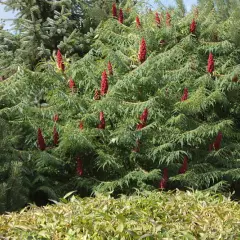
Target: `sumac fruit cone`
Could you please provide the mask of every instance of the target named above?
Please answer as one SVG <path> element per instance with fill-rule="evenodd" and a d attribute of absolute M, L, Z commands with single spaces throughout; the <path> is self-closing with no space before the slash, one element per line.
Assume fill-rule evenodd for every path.
<path fill-rule="evenodd" d="M 46 146 L 44 138 L 42 134 L 42 132 L 40 128 L 38 128 L 38 139 L 37 137 L 38 141 L 38 146 L 41 151 L 45 150 L 46 148 Z"/>

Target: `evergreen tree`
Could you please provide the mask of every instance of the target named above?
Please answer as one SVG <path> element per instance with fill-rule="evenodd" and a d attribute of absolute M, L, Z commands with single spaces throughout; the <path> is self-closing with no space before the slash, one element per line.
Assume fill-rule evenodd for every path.
<path fill-rule="evenodd" d="M 236 42 L 240 35 L 237 31 L 233 39 L 231 35 L 232 19 L 237 19 L 237 9 L 230 4 L 229 17 L 223 19 L 220 12 L 207 1 L 201 1 L 197 14 L 194 9 L 184 17 L 177 11 L 162 11 L 160 24 L 155 22 L 155 12 L 137 13 L 133 4 L 117 5 L 118 11 L 122 8 L 123 19 L 110 18 L 97 28 L 92 49 L 80 60 L 71 62 L 59 53 L 56 59 L 38 65 L 36 72 L 22 67 L 7 81 L 3 82 L 1 88 L 1 101 L 5 104 L 0 114 L 6 114 L 11 122 L 16 125 L 15 135 L 22 138 L 14 147 L 23 154 L 23 161 L 27 162 L 33 174 L 31 190 L 46 192 L 49 198 L 55 197 L 76 189 L 81 196 L 96 192 L 111 192 L 115 195 L 122 193 L 130 194 L 136 189 L 141 190 L 159 188 L 163 189 L 186 188 L 221 190 L 239 180 L 240 173 L 239 162 L 240 147 L 239 120 L 239 77 L 240 73 L 239 62 L 239 47 Z M 141 23 L 141 28 L 137 27 L 135 22 L 137 14 Z M 193 17 L 196 21 L 193 27 Z M 17 129 L 21 123 L 22 129 Z"/>

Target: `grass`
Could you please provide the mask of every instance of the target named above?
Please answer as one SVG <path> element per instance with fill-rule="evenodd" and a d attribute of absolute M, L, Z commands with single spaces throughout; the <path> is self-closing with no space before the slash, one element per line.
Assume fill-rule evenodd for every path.
<path fill-rule="evenodd" d="M 164 239 L 168 240 L 173 239 L 220 239 L 235 240 L 240 239 L 240 205 L 220 195 L 211 196 L 210 193 L 202 192 L 182 192 L 178 191 L 174 193 L 156 192 L 150 193 L 146 192 L 137 196 L 125 197 L 124 196 L 118 199 L 102 196 L 91 198 L 80 199 L 72 196 L 69 201 L 63 199 L 60 203 L 42 208 L 31 206 L 30 209 L 25 209 L 18 213 L 11 213 L 0 216 L 0 239 L 19 239 L 23 240 L 28 239 L 49 239 L 53 240 L 64 239 L 89 239 L 93 240 L 108 239 Z"/>

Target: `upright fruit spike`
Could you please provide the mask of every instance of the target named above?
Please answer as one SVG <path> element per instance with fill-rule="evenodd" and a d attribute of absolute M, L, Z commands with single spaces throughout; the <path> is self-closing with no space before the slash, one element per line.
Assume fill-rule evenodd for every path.
<path fill-rule="evenodd" d="M 101 83 L 101 95 L 103 95 L 107 94 L 108 90 L 108 80 L 106 70 L 104 70 L 102 74 Z"/>
<path fill-rule="evenodd" d="M 112 16 L 115 18 L 117 18 L 117 12 L 116 3 L 113 3 L 112 6 Z"/>
<path fill-rule="evenodd" d="M 56 126 L 54 126 L 53 135 L 53 141 L 55 146 L 57 146 L 59 142 L 59 135 L 57 131 Z"/>
<path fill-rule="evenodd" d="M 167 11 L 166 16 L 166 24 L 167 26 L 171 26 L 171 16 Z"/>
<path fill-rule="evenodd" d="M 69 80 L 69 88 L 72 89 L 75 87 L 75 83 L 73 79 L 71 77 Z"/>
<path fill-rule="evenodd" d="M 83 130 L 84 126 L 82 120 L 79 124 L 80 131 L 81 130 Z"/>
<path fill-rule="evenodd" d="M 139 49 L 138 58 L 141 63 L 143 63 L 146 59 L 147 50 L 146 47 L 146 42 L 144 38 L 142 38 Z"/>
<path fill-rule="evenodd" d="M 194 19 L 193 19 L 191 24 L 190 25 L 190 31 L 193 35 L 195 33 L 197 24 L 196 23 Z"/>
<path fill-rule="evenodd" d="M 118 21 L 122 24 L 123 24 L 124 17 L 123 14 L 122 8 L 120 8 L 119 13 Z"/>
<path fill-rule="evenodd" d="M 179 170 L 179 174 L 183 174 L 187 171 L 188 165 L 188 157 L 186 156 L 185 155 L 183 163 L 180 169 Z"/>
<path fill-rule="evenodd" d="M 101 111 L 100 114 L 100 124 L 98 126 L 99 129 L 105 129 L 105 120 L 103 111 Z"/>
<path fill-rule="evenodd" d="M 136 26 L 137 28 L 141 28 L 141 25 L 140 20 L 138 16 L 136 16 Z"/>
<path fill-rule="evenodd" d="M 44 140 L 41 129 L 39 127 L 38 130 L 38 146 L 41 151 L 45 150 L 46 148 L 45 140 Z"/>
<path fill-rule="evenodd" d="M 96 89 L 95 88 L 94 100 L 100 100 L 101 96 L 100 95 L 100 90 Z"/>
<path fill-rule="evenodd" d="M 109 60 L 108 65 L 108 71 L 109 75 L 113 75 L 113 71 L 111 62 Z"/>
<path fill-rule="evenodd" d="M 53 118 L 53 121 L 56 122 L 59 120 L 59 115 L 57 114 L 55 114 Z"/>
<path fill-rule="evenodd" d="M 212 74 L 212 73 L 214 70 L 214 58 L 212 53 L 210 52 L 208 60 L 208 69 L 207 69 L 210 74 Z"/>
<path fill-rule="evenodd" d="M 58 69 L 62 70 L 63 73 L 65 69 L 65 66 L 63 60 L 62 55 L 59 49 L 58 48 L 57 55 L 57 65 Z"/>
<path fill-rule="evenodd" d="M 163 176 L 161 180 L 160 179 L 159 188 L 161 189 L 165 189 L 167 187 L 168 175 L 168 169 L 166 168 L 164 168 L 163 172 Z"/>
<path fill-rule="evenodd" d="M 221 132 L 219 132 L 213 144 L 213 145 L 215 149 L 215 150 L 219 150 L 220 148 L 221 143 L 222 139 L 223 136 Z"/>
<path fill-rule="evenodd" d="M 181 98 L 181 101 L 184 101 L 188 99 L 188 89 L 186 88 L 185 87 L 184 92 Z"/>
<path fill-rule="evenodd" d="M 79 158 L 81 157 L 77 157 L 76 162 L 77 160 L 77 167 L 76 171 L 77 169 L 77 174 L 80 176 L 82 176 L 83 172 L 83 163 L 81 159 Z"/>
<path fill-rule="evenodd" d="M 141 115 L 140 118 L 140 123 L 137 124 L 137 130 L 139 130 L 145 127 L 147 122 L 148 112 L 148 110 L 147 107 Z"/>
<path fill-rule="evenodd" d="M 160 27 L 161 21 L 158 13 L 156 11 L 155 16 L 155 21 L 157 26 Z"/>

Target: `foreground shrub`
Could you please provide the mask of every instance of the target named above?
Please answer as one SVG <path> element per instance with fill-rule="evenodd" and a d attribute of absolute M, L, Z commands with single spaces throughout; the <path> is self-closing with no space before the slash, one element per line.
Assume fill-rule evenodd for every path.
<path fill-rule="evenodd" d="M 94 198 L 77 199 L 79 198 L 72 197 L 66 205 L 66 199 L 56 205 L 39 208 L 31 206 L 29 210 L 24 210 L 19 213 L 14 213 L 0 217 L 0 233 L 5 237 L 9 237 L 13 239 L 120 239 L 222 239 L 240 239 L 239 219 L 240 213 L 240 207 L 238 203 L 232 202 L 228 199 L 220 195 L 210 196 L 210 194 L 205 192 L 182 192 L 178 191 L 175 193 L 167 193 L 163 192 L 159 193 L 144 193 L 140 196 L 124 197 L 117 199 L 101 196 Z"/>

